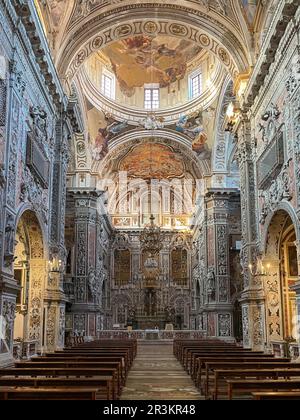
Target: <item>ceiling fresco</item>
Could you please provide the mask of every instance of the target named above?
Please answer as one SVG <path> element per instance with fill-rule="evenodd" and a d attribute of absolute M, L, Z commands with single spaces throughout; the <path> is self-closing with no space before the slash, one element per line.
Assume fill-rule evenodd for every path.
<path fill-rule="evenodd" d="M 205 129 L 203 123 L 203 112 L 199 111 L 194 113 L 190 115 L 182 115 L 177 122 L 176 125 L 171 127 L 171 128 L 180 133 L 184 134 L 190 138 L 191 142 L 191 146 L 193 151 L 197 154 L 200 159 L 209 159 L 211 156 L 211 151 L 208 145 L 208 137 Z"/>
<path fill-rule="evenodd" d="M 254 19 L 257 7 L 257 1 L 255 0 L 240 0 L 243 6 L 245 13 L 246 16 L 249 23 L 252 23 Z"/>
<path fill-rule="evenodd" d="M 102 50 L 103 54 L 108 58 L 118 81 L 121 90 L 125 95 L 129 97 L 133 96 L 137 87 L 141 87 L 148 83 L 154 83 L 159 84 L 161 88 L 167 87 L 172 83 L 181 80 L 185 77 L 188 63 L 199 55 L 203 48 L 192 42 L 169 36 L 137 36 L 115 42 Z"/>
<path fill-rule="evenodd" d="M 129 178 L 156 179 L 166 179 L 178 177 L 182 177 L 186 171 L 183 162 L 183 158 L 181 154 L 175 152 L 167 146 L 161 144 L 149 143 L 145 144 L 141 144 L 133 148 L 121 162 L 119 169 L 121 171 L 126 171 Z"/>
<path fill-rule="evenodd" d="M 200 160 L 211 159 L 211 149 L 208 143 L 208 135 L 203 123 L 203 112 L 197 112 L 190 115 L 182 115 L 176 123 L 167 127 L 169 129 L 185 135 L 190 141 L 191 149 Z M 93 160 L 100 161 L 108 154 L 110 142 L 116 137 L 129 131 L 140 131 L 142 126 L 135 127 L 137 126 L 130 125 L 128 121 L 116 121 L 110 114 L 103 114 L 104 118 L 99 122 L 100 126 L 97 133 L 94 138 L 90 138 L 90 144 Z M 150 119 L 152 124 L 148 129 L 151 131 L 160 127 L 153 126 L 154 122 L 156 125 L 156 118 L 153 116 L 148 118 Z M 143 124 L 143 127 L 147 129 L 147 125 Z"/>

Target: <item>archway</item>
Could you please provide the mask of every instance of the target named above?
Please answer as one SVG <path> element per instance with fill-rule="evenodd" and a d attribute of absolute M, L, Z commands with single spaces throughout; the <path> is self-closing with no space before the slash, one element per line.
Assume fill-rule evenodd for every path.
<path fill-rule="evenodd" d="M 264 278 L 264 284 L 266 311 L 266 337 L 268 342 L 287 340 L 292 341 L 297 339 L 296 295 L 292 288 L 298 279 L 299 273 L 299 266 L 297 256 L 297 252 L 296 241 L 299 234 L 299 227 L 295 226 L 291 217 L 285 210 L 278 210 L 273 216 L 268 227 L 266 240 L 264 266 L 268 267 L 266 276 Z"/>
<path fill-rule="evenodd" d="M 14 254 L 14 275 L 19 287 L 16 303 L 16 315 L 14 325 L 14 342 L 19 344 L 19 349 L 25 357 L 36 352 L 39 347 L 43 345 L 43 327 L 42 323 L 43 317 L 42 311 L 43 305 L 43 294 L 46 271 L 46 261 L 44 257 L 44 247 L 42 231 L 38 220 L 36 216 L 32 211 L 26 210 L 19 219 L 16 232 L 16 242 Z"/>

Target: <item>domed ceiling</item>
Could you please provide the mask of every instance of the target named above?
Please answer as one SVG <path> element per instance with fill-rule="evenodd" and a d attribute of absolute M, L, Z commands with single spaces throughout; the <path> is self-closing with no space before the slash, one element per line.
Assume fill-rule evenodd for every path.
<path fill-rule="evenodd" d="M 181 80 L 185 77 L 189 62 L 198 56 L 202 49 L 199 45 L 190 41 L 182 40 L 174 37 L 166 36 L 156 36 L 152 37 L 142 35 L 115 42 L 102 50 L 103 55 L 109 59 L 112 68 L 118 81 L 121 91 L 128 97 L 133 96 L 137 87 L 141 87 L 148 83 L 156 83 L 162 88 L 168 87 L 172 83 Z"/>

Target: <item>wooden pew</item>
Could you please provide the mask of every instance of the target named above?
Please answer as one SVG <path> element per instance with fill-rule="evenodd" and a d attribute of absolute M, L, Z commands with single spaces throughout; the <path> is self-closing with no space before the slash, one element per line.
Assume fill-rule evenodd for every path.
<path fill-rule="evenodd" d="M 290 391 L 286 392 L 266 392 L 252 393 L 253 399 L 256 400 L 300 400 L 300 392 L 295 392 Z"/>
<path fill-rule="evenodd" d="M 103 390 L 105 390 L 105 399 L 117 399 L 121 391 L 121 386 L 125 383 L 126 376 L 136 354 L 137 346 L 137 340 L 129 340 L 125 342 L 122 340 L 101 340 L 96 342 L 79 344 L 78 346 L 53 353 L 49 353 L 45 356 L 32 358 L 32 361 L 22 362 L 17 362 L 15 369 L 5 369 L 5 373 L 0 368 L 0 386 L 3 391 L 3 386 L 12 385 L 29 390 L 37 387 L 47 394 L 46 398 L 58 397 L 57 395 L 53 396 L 52 390 L 48 388 L 57 387 L 65 390 L 65 387 L 71 387 L 79 390 L 88 389 L 98 392 L 98 397 L 103 397 Z M 5 395 L 5 398 L 19 398 L 21 394 L 18 391 L 18 396 L 12 393 L 8 390 Z M 26 391 L 21 397 L 27 399 L 30 391 Z M 91 394 L 87 399 L 92 398 Z M 64 399 L 62 396 L 58 399 Z M 70 398 L 69 394 L 66 399 Z M 102 396 L 99 393 L 101 390 Z"/>
<path fill-rule="evenodd" d="M 232 370 L 214 370 L 214 387 L 212 392 L 210 395 L 209 388 L 206 392 L 206 397 L 212 395 L 213 399 L 217 400 L 220 394 L 219 392 L 222 379 L 226 385 L 226 379 L 234 378 L 237 379 L 250 379 L 250 378 L 258 380 L 259 379 L 276 379 L 283 378 L 287 379 L 292 377 L 296 377 L 300 380 L 300 364 L 298 369 L 283 369 L 279 368 L 267 369 L 263 368 L 263 369 L 258 368 L 254 369 L 241 369 L 243 368 Z"/>
<path fill-rule="evenodd" d="M 208 390 L 208 383 L 211 377 L 210 373 L 212 376 L 215 369 L 222 370 L 226 369 L 230 370 L 241 369 L 262 369 L 267 368 L 265 369 L 285 368 L 283 369 L 292 368 L 299 368 L 299 364 L 289 362 L 289 359 L 279 359 L 275 359 L 264 361 L 265 360 L 257 361 L 250 361 L 241 363 L 237 360 L 233 361 L 229 361 L 221 362 L 220 360 L 216 361 L 212 361 L 206 362 L 204 368 L 200 368 L 199 377 L 196 382 L 196 386 L 204 390 Z M 204 379 L 202 382 L 204 385 L 201 384 L 202 376 L 204 370 Z"/>
<path fill-rule="evenodd" d="M 16 367 L 24 367 L 23 363 L 41 363 L 45 362 L 50 363 L 65 362 L 63 363 L 70 362 L 96 362 L 99 367 L 106 368 L 116 368 L 118 371 L 118 375 L 123 386 L 126 379 L 126 371 L 125 367 L 124 362 L 118 358 L 101 358 L 103 357 L 97 358 L 75 357 L 62 357 L 52 358 L 38 357 L 36 358 L 30 360 L 32 361 L 24 362 L 19 362 L 22 365 L 18 365 L 18 362 L 15 363 Z"/>
<path fill-rule="evenodd" d="M 179 360 L 180 360 L 185 347 L 188 346 L 194 346 L 211 347 L 215 346 L 222 347 L 237 347 L 236 344 L 232 343 L 227 343 L 223 341 L 219 340 L 211 339 L 209 340 L 174 340 L 173 345 L 173 353 L 175 357 Z"/>
<path fill-rule="evenodd" d="M 272 392 L 277 391 L 284 391 L 288 390 L 293 391 L 300 391 L 300 379 L 294 380 L 282 380 L 277 380 L 227 380 L 228 394 L 228 399 L 232 400 L 234 395 L 237 394 L 250 395 L 254 392 L 258 392 L 263 390 Z"/>
<path fill-rule="evenodd" d="M 77 368 L 83 370 L 91 368 L 95 370 L 96 368 L 98 371 L 98 375 L 102 375 L 100 373 L 110 368 L 104 367 L 103 368 L 103 364 L 96 362 L 76 362 L 78 361 L 72 362 L 68 361 L 64 362 L 50 362 L 44 361 L 46 362 L 37 362 L 33 363 L 29 362 L 19 362 L 15 364 L 15 368 L 27 368 L 32 370 L 35 369 L 46 368 L 53 371 L 53 372 L 59 370 L 69 368 L 73 368 L 71 369 Z M 116 379 L 116 387 L 119 388 L 118 379 Z"/>
<path fill-rule="evenodd" d="M 221 358 L 220 356 L 216 357 L 217 356 L 207 357 L 199 357 L 197 360 L 197 365 L 198 367 L 196 379 L 196 384 L 199 388 L 201 385 L 202 373 L 205 369 L 205 377 L 207 378 L 209 374 L 208 367 L 210 365 L 206 365 L 207 362 L 216 363 L 222 361 L 223 364 L 230 362 L 237 363 L 244 366 L 244 363 L 248 363 L 250 362 L 254 363 L 273 362 L 276 360 L 276 363 L 289 363 L 291 359 L 287 358 L 275 359 L 274 357 L 262 356 L 258 357 L 256 356 L 252 357 L 248 356 L 249 357 L 243 357 L 242 354 L 239 358 L 238 356 L 232 357 L 228 357 L 224 356 Z"/>
<path fill-rule="evenodd" d="M 25 378 L 21 377 L 17 378 L 0 377 L 0 387 L 15 387 L 20 388 L 24 387 L 43 388 L 50 388 L 54 387 L 71 389 L 72 388 L 82 388 L 83 390 L 86 388 L 92 388 L 97 389 L 100 394 L 107 400 L 113 400 L 117 398 L 114 392 L 113 381 L 112 376 L 101 376 L 93 378 L 64 378 L 60 377 L 56 378 Z"/>
<path fill-rule="evenodd" d="M 272 355 L 266 355 L 260 352 L 255 352 L 244 350 L 225 350 L 219 351 L 214 350 L 210 351 L 199 351 L 191 352 L 191 358 L 190 365 L 187 365 L 186 368 L 187 372 L 191 375 L 192 379 L 195 379 L 197 372 L 197 360 L 203 356 L 212 357 L 249 357 L 263 357 L 272 359 L 275 357 Z"/>
<path fill-rule="evenodd" d="M 45 357 L 49 358 L 56 357 L 54 355 L 58 355 L 61 357 L 69 357 L 73 356 L 77 357 L 81 356 L 86 358 L 89 357 L 119 357 L 124 359 L 124 363 L 126 367 L 127 372 L 133 363 L 130 361 L 129 354 L 125 352 L 119 351 L 115 351 L 111 352 L 106 350 L 107 351 L 91 352 L 86 352 L 82 351 L 78 352 L 61 352 L 53 353 L 53 355 L 49 354 Z M 32 360 L 34 359 L 33 357 Z"/>
<path fill-rule="evenodd" d="M 74 388 L 70 389 L 62 388 L 57 388 L 53 389 L 47 388 L 21 388 L 17 389 L 13 388 L 0 388 L 0 400 L 99 400 L 103 399 L 101 396 L 101 391 L 96 388 Z"/>
<path fill-rule="evenodd" d="M 56 353 L 62 353 L 60 352 L 69 353 L 86 353 L 84 354 L 90 353 L 88 354 L 95 353 L 126 353 L 128 358 L 131 364 L 133 361 L 135 356 L 133 351 L 132 349 L 127 347 L 118 346 L 116 347 L 90 347 L 92 348 L 75 347 L 70 349 L 62 350 L 55 352 Z"/>

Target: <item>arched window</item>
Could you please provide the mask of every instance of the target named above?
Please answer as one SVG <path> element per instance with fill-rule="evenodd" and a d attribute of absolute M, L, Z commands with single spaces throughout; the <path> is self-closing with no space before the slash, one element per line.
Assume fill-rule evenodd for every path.
<path fill-rule="evenodd" d="M 200 96 L 202 92 L 202 74 L 200 70 L 197 70 L 197 71 L 189 75 L 189 99 L 191 100 L 196 98 Z"/>
<path fill-rule="evenodd" d="M 114 74 L 111 73 L 105 69 L 104 68 L 102 75 L 101 87 L 101 91 L 103 95 L 110 99 L 115 100 L 116 92 L 116 83 Z"/>

